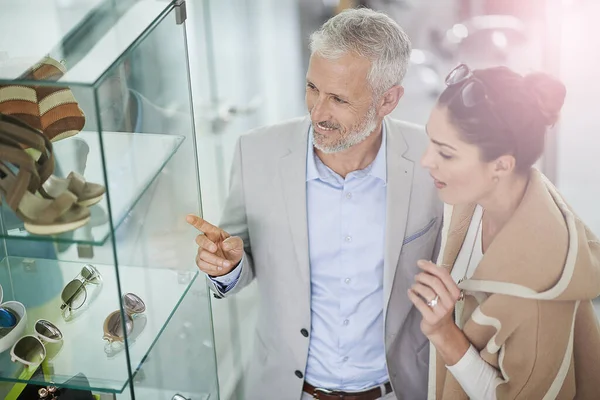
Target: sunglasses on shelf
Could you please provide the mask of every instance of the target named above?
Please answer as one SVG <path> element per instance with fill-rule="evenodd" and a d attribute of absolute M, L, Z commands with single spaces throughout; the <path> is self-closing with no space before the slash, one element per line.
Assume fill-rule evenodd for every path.
<path fill-rule="evenodd" d="M 29 335 L 21 337 L 13 346 L 11 350 L 11 360 L 14 362 L 19 362 L 27 366 L 36 366 L 42 363 L 46 357 L 46 348 L 44 343 L 57 343 L 61 342 L 63 338 L 63 334 L 54 324 L 47 320 L 41 319 L 34 324 L 34 335 Z"/>
<path fill-rule="evenodd" d="M 16 312 L 7 307 L 0 307 L 0 334 L 3 329 L 11 329 L 15 327 L 19 321 L 19 318 Z"/>
<path fill-rule="evenodd" d="M 134 324 L 134 319 L 135 315 L 145 312 L 146 306 L 142 299 L 138 296 L 132 293 L 127 293 L 122 296 L 122 302 L 124 310 L 125 322 L 124 327 L 121 317 L 121 311 L 117 310 L 108 315 L 104 323 L 104 334 L 103 339 L 107 341 L 109 344 L 115 342 L 123 342 L 125 338 L 125 335 L 130 335 L 133 330 Z"/>
<path fill-rule="evenodd" d="M 62 304 L 60 308 L 65 312 L 69 313 L 82 307 L 87 299 L 87 294 L 86 285 L 90 284 L 95 285 L 99 285 L 102 281 L 101 275 L 92 264 L 85 265 L 77 276 L 65 286 L 61 294 Z"/>

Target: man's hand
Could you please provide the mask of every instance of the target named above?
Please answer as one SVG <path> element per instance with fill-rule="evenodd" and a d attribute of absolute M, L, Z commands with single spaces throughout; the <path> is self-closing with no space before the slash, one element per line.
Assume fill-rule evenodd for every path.
<path fill-rule="evenodd" d="M 233 237 L 223 230 L 194 215 L 188 215 L 185 220 L 201 232 L 196 238 L 196 242 L 198 246 L 198 252 L 196 258 L 196 263 L 200 270 L 214 277 L 224 275 L 228 273 L 238 265 L 242 258 L 244 253 L 244 247 L 243 240 L 239 237 Z"/>

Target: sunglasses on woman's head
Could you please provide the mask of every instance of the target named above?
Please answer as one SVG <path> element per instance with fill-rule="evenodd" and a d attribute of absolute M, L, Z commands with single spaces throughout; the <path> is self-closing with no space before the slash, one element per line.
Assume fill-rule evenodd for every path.
<path fill-rule="evenodd" d="M 472 70 L 465 64 L 460 64 L 449 73 L 446 78 L 445 81 L 446 86 L 451 87 L 463 84 L 463 86 L 460 90 L 460 97 L 464 106 L 467 108 L 471 108 L 488 100 L 485 86 L 482 81 L 474 77 Z"/>
<path fill-rule="evenodd" d="M 462 85 L 459 94 L 454 97 L 460 98 L 463 108 L 470 109 L 483 104 L 487 110 L 496 121 L 498 125 L 512 133 L 512 130 L 508 123 L 495 112 L 493 102 L 489 99 L 487 87 L 481 80 L 475 77 L 471 69 L 465 64 L 460 64 L 451 71 L 446 77 L 445 82 L 446 86 L 451 87 Z"/>

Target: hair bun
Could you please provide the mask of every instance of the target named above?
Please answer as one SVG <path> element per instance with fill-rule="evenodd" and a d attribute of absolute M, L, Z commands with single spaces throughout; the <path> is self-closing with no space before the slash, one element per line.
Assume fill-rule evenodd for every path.
<path fill-rule="evenodd" d="M 532 95 L 539 111 L 547 126 L 553 126 L 557 121 L 566 96 L 566 89 L 563 83 L 548 74 L 542 73 L 532 73 L 524 76 L 524 83 L 528 92 Z"/>

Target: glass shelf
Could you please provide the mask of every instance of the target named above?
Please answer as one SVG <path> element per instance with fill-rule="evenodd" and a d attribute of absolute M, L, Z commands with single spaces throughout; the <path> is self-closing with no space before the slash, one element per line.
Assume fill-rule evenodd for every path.
<path fill-rule="evenodd" d="M 87 285 L 88 297 L 83 307 L 75 312 L 70 320 L 64 320 L 60 310 L 60 293 L 65 285 L 79 273 L 83 265 L 79 263 L 9 257 L 0 262 L 0 271 L 6 271 L 12 275 L 12 287 L 4 288 L 6 301 L 10 299 L 9 292 L 13 291 L 18 295 L 13 299 L 23 303 L 27 309 L 27 327 L 24 334 L 31 334 L 36 320 L 42 318 L 50 320 L 62 331 L 64 338 L 59 350 L 47 344 L 48 357 L 44 363 L 45 381 L 37 378 L 30 380 L 23 365 L 11 362 L 9 349 L 0 355 L 0 381 L 33 383 L 41 385 L 50 382 L 61 384 L 82 372 L 89 380 L 89 386 L 81 389 L 112 393 L 121 393 L 129 382 L 125 350 L 121 344 L 107 348 L 103 339 L 103 326 L 106 316 L 118 308 L 118 297 L 115 266 L 94 264 L 102 276 L 104 283 L 100 286 Z M 133 292 L 143 299 L 147 307 L 145 313 L 134 317 L 134 329 L 129 340 L 129 353 L 135 382 L 143 377 L 135 375 L 157 341 L 199 275 L 197 270 L 183 272 L 149 269 L 138 267 L 119 266 L 120 282 L 124 292 Z M 200 320 L 209 321 L 208 310 L 198 309 Z M 206 393 L 211 393 L 211 383 L 207 383 Z M 214 349 L 206 347 L 207 355 Z"/>
<path fill-rule="evenodd" d="M 69 71 L 56 83 L 62 85 L 93 86 L 108 69 L 146 32 L 170 10 L 171 0 L 82 0 L 77 2 L 26 0 L 15 2 L 11 0 L 0 0 L 0 22 L 6 32 L 12 32 L 11 37 L 19 36 L 19 40 L 0 40 L 0 82 L 17 79 L 30 67 L 47 55 L 63 61 Z M 35 80 L 29 83 L 22 79 L 23 84 L 36 84 Z"/>
<path fill-rule="evenodd" d="M 108 180 L 108 191 L 110 196 L 113 226 L 116 231 L 182 144 L 184 137 L 164 134 L 116 133 L 104 132 L 102 136 Z M 41 236 L 31 234 L 24 229 L 22 223 L 4 202 L 1 209 L 6 225 L 0 236 L 5 238 L 82 244 L 96 246 L 102 246 L 111 235 L 111 229 L 108 219 L 108 208 L 106 195 L 103 200 L 90 208 L 92 219 L 84 226 L 74 231 L 52 236 Z M 87 156 L 85 177 L 88 182 L 104 183 L 99 134 L 90 132 L 81 132 L 76 136 L 77 140 L 83 140 L 91 150 Z M 72 139 L 58 142 L 54 145 L 55 157 L 60 166 L 61 159 L 72 158 L 67 147 Z M 65 145 L 64 155 L 62 149 Z"/>

